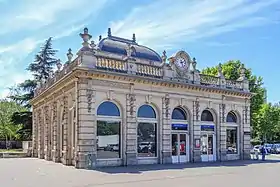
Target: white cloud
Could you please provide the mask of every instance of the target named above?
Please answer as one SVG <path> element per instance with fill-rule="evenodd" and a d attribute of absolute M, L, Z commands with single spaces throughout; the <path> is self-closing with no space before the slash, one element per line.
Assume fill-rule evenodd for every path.
<path fill-rule="evenodd" d="M 0 12 L 1 19 L 0 22 L 1 27 L 0 34 L 1 35 L 11 32 L 21 31 L 28 30 L 36 30 L 41 28 L 45 26 L 47 30 L 51 30 L 53 24 L 55 28 L 59 25 L 70 27 L 74 24 L 83 20 L 92 14 L 98 13 L 100 9 L 104 7 L 108 0 L 100 0 L 96 1 L 88 0 L 58 0 L 47 0 L 49 1 L 41 0 L 24 0 L 26 1 L 17 3 L 17 5 L 10 8 L 4 12 Z"/>
<path fill-rule="evenodd" d="M 243 0 L 237 0 L 224 2 L 224 0 L 191 1 L 177 0 L 176 3 L 166 0 L 162 0 L 160 1 L 154 1 L 151 5 L 139 7 L 134 9 L 122 20 L 112 22 L 110 26 L 114 35 L 131 38 L 132 33 L 136 33 L 137 40 L 142 44 L 150 46 L 157 49 L 169 48 L 174 45 L 196 40 L 200 38 L 213 36 L 241 28 L 257 26 L 274 22 L 270 19 L 269 15 L 256 15 L 262 10 L 280 2 L 277 0 L 255 1 Z"/>
<path fill-rule="evenodd" d="M 47 1 L 43 0 L 25 0 L 24 2 L 20 2 L 15 6 L 6 9 L 6 12 L 0 12 L 1 17 L 0 22 L 1 27 L 0 32 L 0 39 L 6 35 L 4 34 L 14 34 L 20 31 L 20 32 L 25 34 L 28 33 L 26 38 L 18 41 L 17 42 L 4 45 L 0 45 L 0 98 L 6 96 L 9 92 L 8 88 L 25 80 L 31 78 L 31 74 L 26 71 L 25 69 L 28 62 L 24 61 L 37 46 L 46 40 L 46 38 L 50 36 L 54 36 L 54 39 L 59 39 L 68 36 L 82 28 L 84 25 L 84 20 L 90 16 L 92 20 L 96 17 L 109 0 L 100 0 L 96 1 L 88 0 L 82 0 L 78 1 L 74 0 L 51 0 Z"/>

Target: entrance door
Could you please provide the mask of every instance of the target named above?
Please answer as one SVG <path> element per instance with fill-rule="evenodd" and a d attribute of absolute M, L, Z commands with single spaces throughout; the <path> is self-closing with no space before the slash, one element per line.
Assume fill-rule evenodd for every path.
<path fill-rule="evenodd" d="M 216 161 L 216 140 L 214 134 L 203 134 L 201 137 L 201 158 L 203 162 Z"/>
<path fill-rule="evenodd" d="M 189 151 L 188 146 L 189 148 L 188 139 L 188 135 L 185 133 L 176 133 L 172 134 L 172 163 L 184 163 L 188 162 L 188 153 Z"/>

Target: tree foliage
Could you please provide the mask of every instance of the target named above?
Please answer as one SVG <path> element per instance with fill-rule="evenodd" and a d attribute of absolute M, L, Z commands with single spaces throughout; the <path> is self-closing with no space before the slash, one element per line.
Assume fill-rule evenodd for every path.
<path fill-rule="evenodd" d="M 257 129 L 258 137 L 259 137 L 263 140 L 272 142 L 270 141 L 280 140 L 279 138 L 280 138 L 279 134 L 280 132 L 280 107 L 277 105 L 273 105 L 270 103 L 266 104 L 263 104 L 261 107 L 257 116 Z"/>
<path fill-rule="evenodd" d="M 17 103 L 29 109 L 28 111 L 22 111 L 13 113 L 12 118 L 13 123 L 18 124 L 23 124 L 23 128 L 21 130 L 21 137 L 25 139 L 30 139 L 32 130 L 32 112 L 30 111 L 31 107 L 29 101 L 34 98 L 34 92 L 38 82 L 46 80 L 53 72 L 53 68 L 57 60 L 56 61 L 55 55 L 57 51 L 52 48 L 52 38 L 50 37 L 42 46 L 39 51 L 35 56 L 34 62 L 30 63 L 26 70 L 30 71 L 33 75 L 33 79 L 26 80 L 18 85 L 14 88 L 11 88 L 11 93 L 9 97 L 11 99 Z"/>
<path fill-rule="evenodd" d="M 258 116 L 263 104 L 265 103 L 266 91 L 264 87 L 263 78 L 258 76 L 254 75 L 251 69 L 247 68 L 245 72 L 246 77 L 249 81 L 249 91 L 255 94 L 251 99 L 250 116 L 251 114 L 251 125 L 253 128 L 253 135 L 254 137 L 259 135 L 258 131 L 257 133 L 258 127 Z M 242 63 L 238 60 L 231 60 L 222 64 L 222 71 L 226 79 L 228 79 L 237 80 L 240 76 L 240 70 L 242 66 Z M 218 75 L 218 66 L 214 66 L 216 67 L 209 67 L 205 69 L 202 70 L 202 73 L 205 74 L 216 76 Z"/>
<path fill-rule="evenodd" d="M 27 109 L 23 107 L 14 102 L 5 100 L 0 100 L 0 137 L 1 139 L 10 140 L 15 140 L 19 138 L 20 138 L 20 131 L 23 127 L 23 125 L 21 124 L 14 124 L 12 120 L 12 115 L 16 112 L 25 112 L 26 110 Z"/>

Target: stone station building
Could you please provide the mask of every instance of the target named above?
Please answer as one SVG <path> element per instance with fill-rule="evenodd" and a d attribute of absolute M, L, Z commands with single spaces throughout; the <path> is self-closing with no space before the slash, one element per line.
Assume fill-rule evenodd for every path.
<path fill-rule="evenodd" d="M 75 60 L 70 48 L 67 54 L 68 60 L 62 65 L 60 61 L 57 62 L 57 71 L 47 80 L 39 84 L 35 92 L 35 97 L 31 102 L 33 109 L 33 157 L 60 162 L 66 165 L 73 165 L 77 168 L 146 164 L 182 163 L 195 162 L 222 161 L 240 159 L 250 159 L 250 99 L 249 84 L 242 67 L 239 80 L 227 80 L 223 75 L 219 64 L 219 76 L 210 76 L 201 74 L 196 68 L 197 60 L 191 58 L 185 51 L 180 51 L 168 58 L 165 52 L 161 56 L 151 49 L 138 44 L 134 34 L 131 40 L 113 36 L 109 28 L 106 39 L 100 36 L 98 46 L 91 40 L 91 36 L 86 27 L 80 35 L 83 40 L 82 47 L 77 53 Z"/>

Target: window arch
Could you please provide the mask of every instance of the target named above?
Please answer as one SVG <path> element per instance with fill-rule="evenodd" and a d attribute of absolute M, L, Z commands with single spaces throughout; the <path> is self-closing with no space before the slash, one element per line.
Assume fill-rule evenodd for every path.
<path fill-rule="evenodd" d="M 204 110 L 201 115 L 201 121 L 203 121 L 214 122 L 214 119 L 212 113 L 208 110 Z"/>
<path fill-rule="evenodd" d="M 156 118 L 156 114 L 153 108 L 149 105 L 142 105 L 138 110 L 137 116 L 141 118 Z"/>
<path fill-rule="evenodd" d="M 137 124 L 138 122 L 137 131 L 137 147 L 138 157 L 156 157 L 157 155 L 157 118 L 154 108 L 149 105 L 143 105 L 138 109 L 137 116 Z"/>
<path fill-rule="evenodd" d="M 106 101 L 101 104 L 99 106 L 97 110 L 97 115 L 104 116 L 120 116 L 120 112 L 118 107 L 113 103 L 108 101 Z"/>
<path fill-rule="evenodd" d="M 108 101 L 105 101 L 98 106 L 97 111 L 97 141 L 96 139 L 97 147 L 97 159 L 101 159 L 120 158 L 121 156 L 121 120 L 120 111 L 117 105 L 112 102 Z"/>
<path fill-rule="evenodd" d="M 187 116 L 185 112 L 185 111 L 178 107 L 177 107 L 173 110 L 172 115 L 172 120 L 187 120 Z"/>
<path fill-rule="evenodd" d="M 231 111 L 231 112 L 228 113 L 226 120 L 226 122 L 235 123 L 237 123 L 237 117 L 235 113 Z"/>

